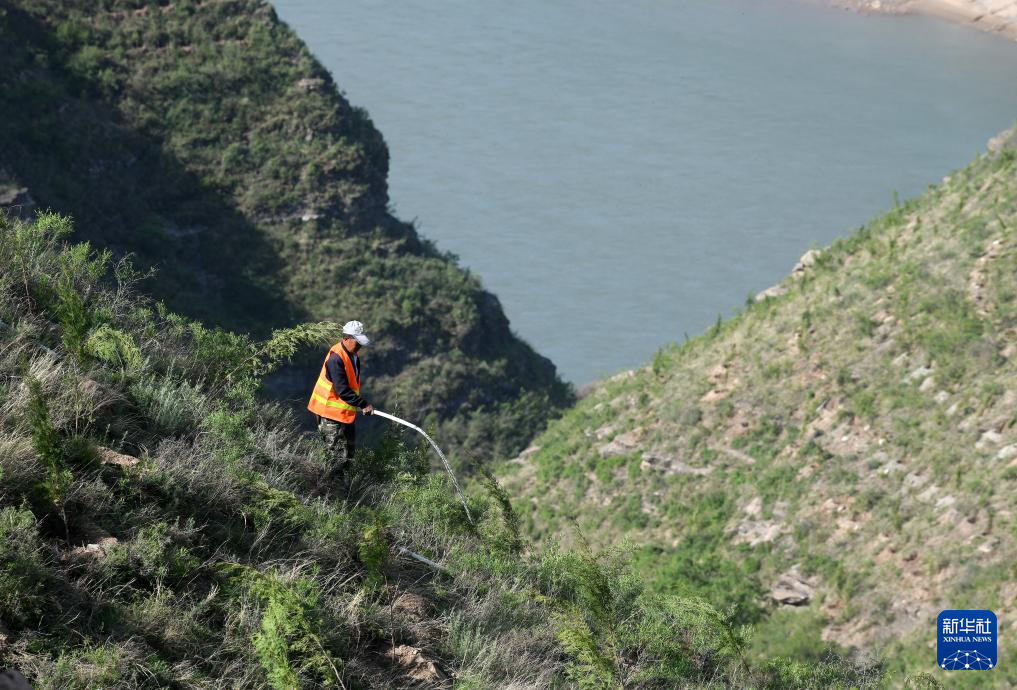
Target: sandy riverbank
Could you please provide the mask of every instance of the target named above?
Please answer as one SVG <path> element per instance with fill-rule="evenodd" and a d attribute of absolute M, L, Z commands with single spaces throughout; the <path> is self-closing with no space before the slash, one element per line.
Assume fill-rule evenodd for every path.
<path fill-rule="evenodd" d="M 832 4 L 864 13 L 909 14 L 924 14 L 975 27 L 990 33 L 998 34 L 1013 40 L 1017 40 L 1017 0 L 832 0 Z"/>

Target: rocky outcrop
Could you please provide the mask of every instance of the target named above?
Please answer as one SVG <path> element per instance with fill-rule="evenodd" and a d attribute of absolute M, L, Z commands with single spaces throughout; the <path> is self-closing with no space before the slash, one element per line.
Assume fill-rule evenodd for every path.
<path fill-rule="evenodd" d="M 1012 0 L 830 0 L 832 5 L 867 14 L 922 14 L 974 27 L 984 31 L 1006 37 L 1012 40 L 1017 39 L 1017 3 Z"/>
<path fill-rule="evenodd" d="M 789 280 L 799 279 L 808 272 L 822 254 L 821 250 L 817 249 L 809 249 L 798 261 L 793 267 L 788 280 L 783 281 L 760 292 L 755 297 L 755 301 L 759 302 L 772 297 L 778 297 L 786 293 L 789 287 Z"/>
<path fill-rule="evenodd" d="M 801 573 L 799 567 L 795 566 L 781 575 L 771 590 L 770 596 L 778 605 L 801 606 L 808 604 L 815 592 L 815 585 Z"/>
<path fill-rule="evenodd" d="M 598 453 L 603 458 L 608 458 L 627 454 L 636 449 L 643 431 L 640 427 L 627 432 L 617 435 L 610 441 L 598 447 Z M 598 430 L 598 434 L 604 430 Z"/>
<path fill-rule="evenodd" d="M 30 194 L 28 189 L 24 187 L 0 187 L 0 208 L 13 216 L 28 220 L 33 217 L 37 208 L 37 204 Z"/>
<path fill-rule="evenodd" d="M 739 524 L 736 531 L 736 536 L 732 543 L 737 544 L 747 544 L 752 547 L 765 543 L 771 543 L 787 531 L 786 526 L 778 522 L 770 520 L 749 520 Z"/>

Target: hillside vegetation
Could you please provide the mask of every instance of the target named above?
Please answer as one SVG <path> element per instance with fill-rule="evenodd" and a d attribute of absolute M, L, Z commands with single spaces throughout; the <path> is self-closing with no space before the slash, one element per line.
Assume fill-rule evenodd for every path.
<path fill-rule="evenodd" d="M 254 400 L 258 379 L 302 347 L 319 345 L 335 335 L 335 323 L 308 324 L 277 332 L 262 343 L 188 320 L 132 292 L 137 275 L 130 266 L 80 244 L 64 244 L 72 229 L 68 218 L 44 213 L 33 225 L 0 217 L 0 582 L 0 666 L 20 669 L 38 690 L 162 688 L 324 688 L 599 689 L 880 687 L 884 677 L 878 664 L 829 655 L 819 660 L 749 660 L 750 629 L 698 598 L 655 594 L 643 588 L 618 552 L 553 547 L 532 550 L 520 535 L 508 495 L 490 478 L 469 497 L 471 524 L 441 475 L 429 475 L 426 451 L 387 435 L 375 450 L 358 456 L 345 480 L 283 407 Z"/>
<path fill-rule="evenodd" d="M 826 249 L 809 253 L 786 281 L 749 302 L 741 314 L 680 345 L 665 346 L 647 366 L 600 383 L 504 472 L 528 533 L 540 536 L 562 534 L 572 518 L 601 545 L 631 538 L 637 563 L 659 591 L 697 594 L 759 626 L 755 652 L 812 656 L 828 644 L 877 651 L 893 669 L 935 672 L 936 615 L 942 609 L 993 609 L 1000 618 L 1000 658 L 1012 659 L 1017 651 L 1013 623 L 1017 610 L 1017 307 L 1017 166 L 1012 132 L 993 140 L 991 153 Z M 949 678 L 965 687 L 1017 687 L 1017 665 L 1002 664 L 991 672 Z"/>
<path fill-rule="evenodd" d="M 0 4 L 0 70 L 6 76 L 0 105 L 0 202 L 51 209 L 74 216 L 76 236 L 158 271 L 143 287 L 177 312 L 257 337 L 300 320 L 362 320 L 376 340 L 367 357 L 369 399 L 440 429 L 448 443 L 484 454 L 517 452 L 543 425 L 547 414 L 572 401 L 571 390 L 557 378 L 553 365 L 512 334 L 499 302 L 477 280 L 388 211 L 386 145 L 366 113 L 345 101 L 331 77 L 294 33 L 260 0 L 7 0 Z M 269 381 L 275 394 L 305 400 L 323 354 L 313 352 Z"/>

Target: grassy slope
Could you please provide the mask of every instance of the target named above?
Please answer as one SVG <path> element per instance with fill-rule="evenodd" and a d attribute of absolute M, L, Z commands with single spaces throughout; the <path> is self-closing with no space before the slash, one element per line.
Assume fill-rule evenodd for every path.
<path fill-rule="evenodd" d="M 477 280 L 387 211 L 388 150 L 365 112 L 350 105 L 297 36 L 261 0 L 154 1 L 14 0 L 0 5 L 0 71 L 9 76 L 0 105 L 0 179 L 26 187 L 39 205 L 74 215 L 78 236 L 159 269 L 147 288 L 176 311 L 236 330 L 261 334 L 302 319 L 363 320 L 377 340 L 369 355 L 369 390 L 374 400 L 439 428 L 450 445 L 468 445 L 482 454 L 513 452 L 540 427 L 546 411 L 569 403 L 572 393 L 557 378 L 552 364 L 514 336 L 498 302 Z M 271 383 L 279 393 L 302 398 L 319 363 L 317 353 Z"/>
<path fill-rule="evenodd" d="M 303 688 L 599 689 L 880 687 L 880 669 L 832 658 L 819 662 L 745 661 L 747 631 L 700 600 L 649 594 L 614 555 L 554 548 L 527 551 L 506 495 L 493 483 L 469 497 L 476 526 L 469 525 L 442 474 L 428 474 L 428 452 L 389 436 L 373 453 L 358 455 L 343 487 L 317 441 L 300 432 L 285 409 L 253 400 L 258 376 L 293 344 L 326 340 L 336 325 L 305 325 L 262 344 L 178 317 L 131 293 L 132 273 L 79 245 L 63 245 L 71 223 L 48 213 L 32 226 L 0 220 L 0 667 L 21 669 L 39 690 L 170 688 L 297 690 Z M 403 546 L 439 562 L 442 573 L 400 554 Z"/>
<path fill-rule="evenodd" d="M 506 482 L 530 531 L 540 536 L 560 532 L 570 515 L 600 544 L 631 537 L 644 570 L 663 590 L 692 590 L 717 603 L 737 606 L 742 619 L 764 622 L 756 640 L 759 650 L 808 654 L 826 641 L 881 650 L 892 666 L 934 671 L 935 619 L 942 608 L 992 608 L 999 616 L 1004 659 L 1017 652 L 1012 633 L 1017 606 L 1017 523 L 1013 510 L 1017 479 L 1017 169 L 1012 142 L 1005 152 L 983 156 L 941 184 L 825 249 L 814 265 L 784 282 L 786 294 L 749 305 L 739 316 L 686 343 L 663 348 L 648 366 L 602 383 L 534 442 L 538 449 L 508 466 Z M 817 590 L 806 607 L 775 607 L 768 594 L 779 577 L 795 565 Z M 1011 688 L 1017 681 L 1017 666 L 964 678 L 967 683 Z"/>

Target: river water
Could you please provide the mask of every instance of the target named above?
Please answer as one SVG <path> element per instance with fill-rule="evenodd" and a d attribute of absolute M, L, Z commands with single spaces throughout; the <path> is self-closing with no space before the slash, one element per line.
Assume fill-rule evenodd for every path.
<path fill-rule="evenodd" d="M 793 0 L 512 0 L 403 0 L 395 4 L 360 0 L 274 0 L 279 15 L 301 35 L 354 104 L 367 109 L 391 151 L 390 197 L 397 213 L 483 278 L 485 286 L 499 296 L 515 331 L 555 362 L 564 377 L 578 384 L 646 362 L 661 345 L 697 333 L 785 275 L 803 252 L 853 230 L 892 203 L 893 192 L 910 197 L 968 161 L 1017 116 L 1017 43 L 927 18 L 862 16 Z"/>

